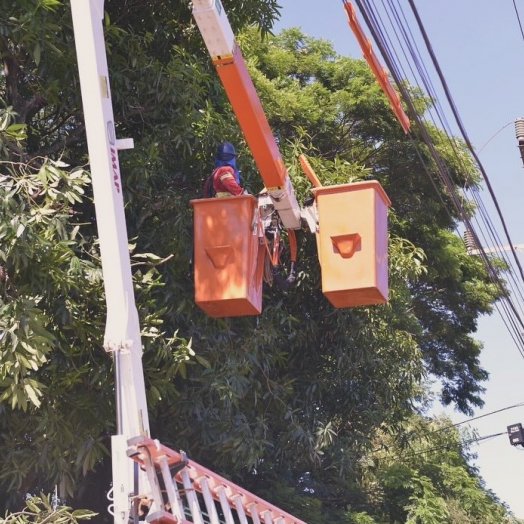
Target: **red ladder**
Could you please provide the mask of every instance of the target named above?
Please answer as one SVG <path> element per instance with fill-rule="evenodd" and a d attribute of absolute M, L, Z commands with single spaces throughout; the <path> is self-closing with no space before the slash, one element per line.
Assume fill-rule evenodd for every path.
<path fill-rule="evenodd" d="M 150 524 L 224 524 L 281 524 L 305 524 L 304 522 L 285 512 L 218 475 L 186 458 L 185 454 L 176 452 L 162 444 L 157 440 L 144 436 L 139 436 L 128 440 L 127 455 L 138 463 L 145 470 L 150 486 L 151 492 L 148 496 L 152 502 L 150 511 L 146 519 Z M 204 518 L 197 492 L 201 494 L 206 510 L 206 520 Z M 219 519 L 216 502 L 218 502 L 223 515 L 222 520 Z M 187 520 L 186 507 L 193 520 Z"/>

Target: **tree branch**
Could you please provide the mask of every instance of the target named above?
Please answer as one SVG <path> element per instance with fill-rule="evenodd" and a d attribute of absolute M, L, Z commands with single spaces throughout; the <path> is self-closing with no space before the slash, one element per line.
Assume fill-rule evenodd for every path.
<path fill-rule="evenodd" d="M 176 255 L 172 254 L 168 256 L 161 260 L 156 263 L 148 262 L 141 262 L 133 263 L 132 262 L 131 267 L 141 266 L 156 267 L 168 261 L 174 257 Z"/>

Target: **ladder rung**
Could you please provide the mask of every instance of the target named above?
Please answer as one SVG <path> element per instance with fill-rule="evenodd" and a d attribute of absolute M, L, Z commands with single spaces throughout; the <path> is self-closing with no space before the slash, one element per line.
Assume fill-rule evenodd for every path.
<path fill-rule="evenodd" d="M 128 440 L 129 449 L 127 451 L 127 455 L 141 465 L 144 465 L 144 461 L 146 457 L 143 456 L 144 451 L 141 450 L 147 449 L 152 462 L 156 467 L 160 467 L 159 459 L 162 457 L 166 457 L 169 466 L 181 461 L 181 457 L 180 454 L 163 445 L 158 441 L 145 436 L 139 436 Z"/>
<path fill-rule="evenodd" d="M 150 524 L 193 524 L 185 519 L 180 520 L 175 516 L 168 512 L 164 511 L 158 511 L 146 517 L 146 521 Z"/>
<path fill-rule="evenodd" d="M 168 512 L 164 511 L 157 511 L 152 514 L 150 514 L 146 517 L 146 521 L 150 524 L 179 524 L 175 516 Z"/>

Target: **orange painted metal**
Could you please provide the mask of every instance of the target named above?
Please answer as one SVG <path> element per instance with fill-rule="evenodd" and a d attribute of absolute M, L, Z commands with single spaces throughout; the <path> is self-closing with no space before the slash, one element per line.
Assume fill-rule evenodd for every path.
<path fill-rule="evenodd" d="M 283 187 L 286 175 L 286 169 L 263 109 L 244 60 L 236 43 L 232 58 L 228 60 L 215 60 L 214 65 L 226 92 L 233 109 L 266 188 L 270 189 Z"/>
<path fill-rule="evenodd" d="M 191 200 L 194 211 L 194 270 L 195 302 L 211 317 L 241 316 L 260 314 L 262 307 L 263 246 L 260 246 L 258 233 L 259 227 L 257 216 L 257 201 L 252 195 L 231 197 Z"/>
<path fill-rule="evenodd" d="M 347 14 L 348 22 L 359 44 L 363 54 L 379 84 L 387 97 L 391 108 L 399 121 L 405 133 L 409 132 L 410 126 L 410 122 L 401 105 L 400 99 L 397 93 L 391 85 L 387 72 L 381 65 L 374 52 L 370 41 L 365 35 L 356 16 L 355 10 L 351 2 L 344 0 L 343 4 Z"/>
<path fill-rule="evenodd" d="M 299 162 L 303 171 L 306 175 L 314 187 L 322 187 L 322 185 L 316 174 L 312 168 L 310 164 L 305 155 L 301 154 L 299 157 Z"/>
<path fill-rule="evenodd" d="M 388 301 L 387 220 L 387 211 L 390 201 L 379 182 L 374 180 L 354 183 L 322 187 L 312 189 L 316 199 L 320 226 L 317 241 L 322 274 L 322 290 L 327 299 L 337 308 L 349 307 L 382 303 Z"/>
<path fill-rule="evenodd" d="M 261 522 L 263 516 L 267 516 L 264 522 L 284 524 L 307 524 L 302 521 L 233 483 L 229 480 L 220 476 L 191 460 L 187 459 L 187 469 L 195 490 L 202 493 L 202 485 L 205 481 L 208 486 L 212 496 L 215 500 L 219 500 L 218 491 L 224 487 L 228 499 L 233 504 L 234 499 L 239 498 L 247 516 L 257 515 L 257 521 Z M 148 457 L 152 457 L 154 462 L 158 461 L 159 456 L 166 457 L 169 465 L 179 463 L 184 459 L 181 454 L 146 436 L 133 439 L 133 449 L 128 453 L 133 460 L 143 466 Z M 182 483 L 181 472 L 177 472 L 174 477 L 175 481 Z"/>

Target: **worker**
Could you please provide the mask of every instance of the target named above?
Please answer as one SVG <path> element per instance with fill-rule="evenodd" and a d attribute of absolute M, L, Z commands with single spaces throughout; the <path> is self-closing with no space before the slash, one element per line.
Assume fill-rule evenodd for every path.
<path fill-rule="evenodd" d="M 240 174 L 236 165 L 236 159 L 237 155 L 234 147 L 230 142 L 224 141 L 217 146 L 216 155 L 214 161 L 214 170 L 206 182 L 204 188 L 204 197 L 208 198 L 213 196 L 218 197 L 238 196 L 246 193 L 240 185 Z"/>

